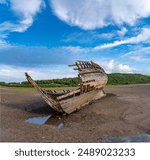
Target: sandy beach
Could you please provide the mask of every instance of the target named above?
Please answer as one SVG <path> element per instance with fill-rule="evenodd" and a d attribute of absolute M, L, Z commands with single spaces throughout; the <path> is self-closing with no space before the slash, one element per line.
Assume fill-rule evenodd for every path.
<path fill-rule="evenodd" d="M 105 98 L 98 100 L 76 112 L 69 115 L 59 115 L 50 109 L 50 107 L 45 103 L 37 92 L 18 92 L 13 89 L 5 88 L 1 88 L 1 97 L 0 114 L 1 112 L 0 121 L 0 141 L 3 142 L 107 142 L 107 137 L 111 137 L 113 136 L 117 137 L 132 136 L 136 136 L 145 134 L 148 135 L 150 134 L 150 84 L 136 85 L 114 86 L 108 86 L 104 89 L 107 94 Z"/>

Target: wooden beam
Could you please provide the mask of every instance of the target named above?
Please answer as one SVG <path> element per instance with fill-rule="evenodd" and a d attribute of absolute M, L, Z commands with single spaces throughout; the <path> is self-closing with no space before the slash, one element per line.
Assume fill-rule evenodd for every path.
<path fill-rule="evenodd" d="M 68 67 L 76 66 L 76 64 L 71 64 L 67 66 L 70 66 Z"/>
<path fill-rule="evenodd" d="M 59 96 L 58 95 L 57 100 L 61 100 L 62 99 L 70 96 L 80 92 L 80 89 L 74 91 L 72 91 L 68 93 L 61 96 Z"/>
<path fill-rule="evenodd" d="M 62 110 L 58 101 L 55 99 L 54 98 L 52 95 L 48 94 L 46 94 L 44 90 L 39 86 L 38 85 L 26 72 L 25 74 L 27 79 L 35 89 L 37 89 L 38 92 L 40 92 L 44 100 L 54 109 L 59 112 L 62 112 Z"/>
<path fill-rule="evenodd" d="M 80 75 L 81 75 L 93 73 L 101 73 L 101 71 L 99 70 L 95 70 L 93 71 L 89 71 L 85 72 L 84 71 L 82 72 L 81 70 Z"/>
<path fill-rule="evenodd" d="M 79 70 L 79 68 L 73 68 L 73 70 Z"/>
<path fill-rule="evenodd" d="M 78 67 L 78 70 L 82 70 L 81 69 L 80 65 L 76 62 L 76 66 Z"/>

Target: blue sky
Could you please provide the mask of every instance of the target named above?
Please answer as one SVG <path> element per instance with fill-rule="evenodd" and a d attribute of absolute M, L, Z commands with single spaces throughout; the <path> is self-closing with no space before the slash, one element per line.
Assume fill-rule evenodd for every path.
<path fill-rule="evenodd" d="M 123 73 L 140 73 L 150 75 L 150 0 L 106 0 L 108 1 L 100 0 L 51 0 L 0 0 L 0 81 L 10 82 L 11 81 L 25 81 L 24 72 L 28 72 L 32 75 L 34 79 L 47 79 L 67 77 L 72 77 L 76 76 L 76 72 L 66 66 L 72 63 L 76 60 L 92 60 L 100 64 L 105 69 L 107 73 L 112 73 L 116 72 Z"/>

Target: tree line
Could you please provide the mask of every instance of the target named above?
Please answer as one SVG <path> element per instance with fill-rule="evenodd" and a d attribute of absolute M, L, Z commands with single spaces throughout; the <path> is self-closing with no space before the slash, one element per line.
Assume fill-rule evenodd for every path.
<path fill-rule="evenodd" d="M 108 74 L 108 85 L 118 85 L 137 84 L 141 84 L 150 83 L 150 76 L 143 75 L 139 74 L 127 74 L 115 73 L 111 73 L 113 74 Z M 36 83 L 40 85 L 42 87 L 74 87 L 79 86 L 80 80 L 79 82 L 79 78 L 75 77 L 76 78 L 64 78 L 60 79 L 42 80 L 37 80 Z M 30 85 L 29 82 L 25 81 L 21 82 L 10 82 L 8 83 L 4 82 L 0 82 L 1 87 L 2 86 L 13 87 L 31 87 L 31 83 Z"/>

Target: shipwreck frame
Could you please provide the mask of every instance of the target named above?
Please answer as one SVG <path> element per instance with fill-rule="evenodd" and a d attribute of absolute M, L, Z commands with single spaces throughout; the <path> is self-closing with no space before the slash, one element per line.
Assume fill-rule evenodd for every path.
<path fill-rule="evenodd" d="M 40 93 L 42 97 L 48 105 L 56 111 L 61 113 L 65 113 L 69 114 L 75 111 L 80 109 L 81 107 L 85 106 L 93 101 L 97 100 L 105 96 L 107 96 L 106 95 L 103 90 L 108 80 L 107 74 L 105 73 L 104 69 L 97 64 L 92 61 L 82 61 L 78 60 L 73 64 L 68 66 L 74 67 L 76 68 L 73 69 L 78 71 L 78 76 L 80 80 L 80 86 L 76 90 L 70 91 L 70 90 L 58 92 L 41 88 L 28 74 L 29 73 L 25 73 L 26 78 L 31 85 Z"/>

